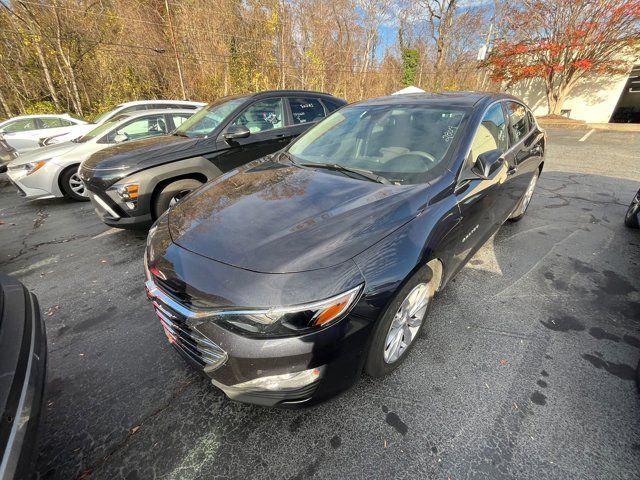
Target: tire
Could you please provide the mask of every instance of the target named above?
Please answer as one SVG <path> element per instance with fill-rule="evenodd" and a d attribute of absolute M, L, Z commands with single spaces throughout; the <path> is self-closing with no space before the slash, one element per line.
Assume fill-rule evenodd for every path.
<path fill-rule="evenodd" d="M 184 197 L 202 185 L 202 182 L 194 179 L 181 179 L 173 182 L 165 186 L 157 195 L 153 204 L 153 213 L 155 218 L 160 217 L 168 208 L 172 206 Z"/>
<path fill-rule="evenodd" d="M 520 200 L 515 210 L 508 219 L 508 220 L 512 222 L 516 222 L 522 219 L 526 213 L 528 207 L 531 201 L 539 175 L 539 170 L 536 171 L 529 184 L 523 196 Z"/>
<path fill-rule="evenodd" d="M 439 286 L 442 272 L 440 262 L 434 261 L 414 274 L 396 294 L 386 308 L 375 329 L 365 364 L 365 372 L 372 377 L 381 377 L 389 374 L 397 368 L 405 359 L 422 331 L 436 291 Z M 414 317 L 413 327 L 411 327 L 411 318 L 403 317 L 402 310 L 415 292 L 426 301 L 426 305 L 420 315 Z M 404 327 L 399 327 L 398 320 L 402 321 L 403 318 L 408 320 Z M 393 353 L 393 344 L 397 345 L 398 351 Z M 406 341 L 407 336 L 411 336 L 408 345 Z M 392 338 L 399 339 L 395 343 Z M 427 290 L 421 291 L 422 287 Z"/>
<path fill-rule="evenodd" d="M 625 225 L 630 228 L 640 228 L 638 217 L 640 213 L 640 190 L 634 198 L 631 203 L 626 213 L 625 218 Z"/>
<path fill-rule="evenodd" d="M 75 165 L 68 168 L 61 173 L 59 182 L 63 195 L 67 198 L 77 201 L 90 201 L 81 179 L 78 175 L 78 165 Z"/>

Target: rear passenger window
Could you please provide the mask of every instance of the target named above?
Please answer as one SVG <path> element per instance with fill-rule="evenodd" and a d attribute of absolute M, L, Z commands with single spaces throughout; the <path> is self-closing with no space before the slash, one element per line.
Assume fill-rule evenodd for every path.
<path fill-rule="evenodd" d="M 508 149 L 507 128 L 502 106 L 498 103 L 489 108 L 482 120 L 472 142 L 471 151 L 471 157 L 475 163 L 478 156 L 487 152 L 498 149 L 505 151 Z"/>
<path fill-rule="evenodd" d="M 513 144 L 517 143 L 525 137 L 530 130 L 529 118 L 528 116 L 526 107 L 516 102 L 506 102 L 507 113 L 509 120 L 512 140 Z"/>
<path fill-rule="evenodd" d="M 325 117 L 324 108 L 318 99 L 310 98 L 290 98 L 289 101 L 293 120 L 293 124 L 298 124 L 314 122 L 319 120 Z"/>

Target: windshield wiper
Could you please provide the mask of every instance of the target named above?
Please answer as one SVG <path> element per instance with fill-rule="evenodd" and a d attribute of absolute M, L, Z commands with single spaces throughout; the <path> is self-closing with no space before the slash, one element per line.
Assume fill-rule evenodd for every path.
<path fill-rule="evenodd" d="M 391 184 L 391 182 L 385 178 L 374 173 L 368 170 L 356 168 L 348 167 L 339 164 L 321 163 L 300 163 L 299 165 L 307 167 L 328 169 L 329 170 L 339 171 L 345 173 L 352 173 L 357 175 L 368 180 L 382 184 Z"/>
<path fill-rule="evenodd" d="M 190 138 L 187 134 L 180 132 L 176 131 L 172 133 L 174 134 L 172 135 L 177 136 L 188 138 Z"/>

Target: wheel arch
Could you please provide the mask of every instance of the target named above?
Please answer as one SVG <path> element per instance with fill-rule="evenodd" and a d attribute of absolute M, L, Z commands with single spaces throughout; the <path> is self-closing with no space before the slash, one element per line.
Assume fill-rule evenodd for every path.
<path fill-rule="evenodd" d="M 150 199 L 150 210 L 153 220 L 156 220 L 154 212 L 154 206 L 157 198 L 161 191 L 168 185 L 176 181 L 187 179 L 192 179 L 200 182 L 204 184 L 209 180 L 206 175 L 200 172 L 190 172 L 177 175 L 173 177 L 165 178 L 161 180 L 154 186 Z"/>

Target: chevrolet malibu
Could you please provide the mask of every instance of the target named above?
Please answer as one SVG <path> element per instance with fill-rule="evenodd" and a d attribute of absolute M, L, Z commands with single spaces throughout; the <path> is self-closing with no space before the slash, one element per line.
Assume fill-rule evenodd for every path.
<path fill-rule="evenodd" d="M 433 298 L 506 220 L 518 221 L 525 215 L 543 166 L 546 138 L 527 106 L 518 99 L 507 95 L 463 92 L 443 94 L 408 94 L 376 99 L 347 106 L 322 121 L 282 151 L 233 170 L 191 194 L 157 220 L 149 234 L 145 256 L 147 293 L 170 343 L 231 399 L 269 406 L 299 406 L 312 404 L 351 387 L 363 371 L 374 377 L 390 374 L 407 356 L 427 321 Z"/>

